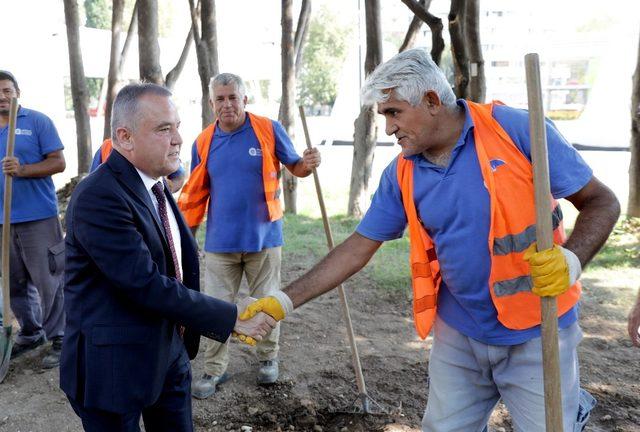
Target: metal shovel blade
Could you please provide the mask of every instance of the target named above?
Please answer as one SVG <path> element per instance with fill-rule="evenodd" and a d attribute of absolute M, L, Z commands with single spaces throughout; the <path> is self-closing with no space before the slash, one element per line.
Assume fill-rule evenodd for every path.
<path fill-rule="evenodd" d="M 13 328 L 10 324 L 9 326 L 4 326 L 0 328 L 0 383 L 2 382 L 7 374 L 9 367 L 13 343 L 12 336 Z"/>

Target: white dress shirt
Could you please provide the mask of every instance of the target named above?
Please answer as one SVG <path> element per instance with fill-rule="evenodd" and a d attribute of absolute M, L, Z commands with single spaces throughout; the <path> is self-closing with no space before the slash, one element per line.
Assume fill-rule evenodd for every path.
<path fill-rule="evenodd" d="M 181 274 L 183 274 L 182 260 L 181 237 L 176 218 L 171 205 L 167 202 L 166 204 L 171 234 L 173 241 L 176 254 L 178 258 L 178 266 Z M 164 189 L 164 184 L 161 179 L 156 179 L 152 178 L 136 168 L 136 170 L 144 184 L 147 191 L 154 205 L 156 212 L 159 217 L 157 198 L 151 189 L 156 183 L 161 182 Z"/>

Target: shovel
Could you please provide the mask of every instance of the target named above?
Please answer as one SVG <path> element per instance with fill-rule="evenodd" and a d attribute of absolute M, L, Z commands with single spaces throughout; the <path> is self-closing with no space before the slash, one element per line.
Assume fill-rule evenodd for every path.
<path fill-rule="evenodd" d="M 529 116 L 535 197 L 536 217 L 536 234 L 538 251 L 549 249 L 553 247 L 553 230 L 551 217 L 550 186 L 546 134 L 542 101 L 538 53 L 530 53 L 525 56 L 525 66 L 527 85 Z M 541 336 L 542 348 L 546 430 L 550 432 L 563 432 L 562 404 L 559 359 L 557 304 L 555 297 L 541 297 Z"/>
<path fill-rule="evenodd" d="M 356 380 L 363 413 L 371 414 L 383 413 L 387 411 L 368 395 L 363 375 L 351 318 L 346 295 L 342 283 L 338 288 L 339 295 L 343 308 L 344 317 L 347 325 L 347 332 L 352 353 L 352 361 L 356 376 Z M 333 238 L 326 210 L 317 170 L 314 167 L 313 172 L 314 180 L 322 217 L 329 250 L 334 248 Z M 303 107 L 299 105 L 299 111 L 306 139 L 307 148 L 311 149 L 311 143 L 307 126 L 306 118 Z M 374 403 L 376 413 L 372 408 L 370 402 Z"/>
<path fill-rule="evenodd" d="M 3 325 L 0 331 L 0 383 L 3 381 L 8 372 L 13 343 L 12 337 L 13 329 L 12 324 L 13 318 L 10 306 L 10 267 L 9 263 L 10 227 L 12 192 L 12 181 L 13 177 L 10 175 L 5 175 L 4 194 L 4 216 L 2 228 L 2 279 L 3 301 Z M 18 103 L 17 98 L 13 97 L 11 101 L 9 118 L 7 147 L 6 156 L 10 157 L 14 155 L 15 131 Z"/>

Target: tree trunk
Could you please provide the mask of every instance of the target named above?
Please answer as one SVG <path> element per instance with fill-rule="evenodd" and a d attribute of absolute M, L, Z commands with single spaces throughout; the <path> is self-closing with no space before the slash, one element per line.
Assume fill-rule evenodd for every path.
<path fill-rule="evenodd" d="M 168 89 L 172 90 L 183 69 L 187 59 L 193 39 L 193 27 L 191 27 L 186 38 L 184 46 L 180 56 L 176 64 L 172 70 L 168 73 L 165 79 L 165 85 Z"/>
<path fill-rule="evenodd" d="M 129 26 L 125 40 L 122 50 L 120 58 L 120 62 L 118 65 L 118 71 L 119 75 L 121 75 L 124 65 L 126 59 L 133 39 L 133 35 L 137 32 L 138 25 L 137 12 L 139 5 L 139 0 L 136 0 L 133 10 Z"/>
<path fill-rule="evenodd" d="M 198 71 L 201 83 L 201 91 L 202 95 L 201 104 L 202 127 L 204 128 L 214 121 L 214 114 L 209 104 L 210 95 L 209 92 L 209 83 L 210 79 L 219 73 L 219 66 L 217 46 L 217 32 L 215 0 L 202 0 L 201 7 L 200 20 L 202 25 L 198 25 L 198 6 L 194 5 L 194 0 L 189 0 L 192 23 L 193 38 L 195 43 L 198 67 Z M 202 33 L 199 31 L 202 27 Z"/>
<path fill-rule="evenodd" d="M 311 13 L 311 0 L 302 0 L 301 8 L 298 20 L 295 34 L 294 45 L 295 69 L 296 80 L 301 69 L 303 53 L 303 46 L 306 39 Z"/>
<path fill-rule="evenodd" d="M 633 85 L 631 101 L 631 138 L 630 147 L 631 153 L 629 173 L 629 196 L 627 212 L 627 216 L 632 217 L 640 217 L 640 44 L 639 42 L 637 58 L 637 64 L 633 78 Z"/>
<path fill-rule="evenodd" d="M 371 174 L 371 169 L 377 137 L 377 128 L 375 120 L 375 111 L 374 106 L 362 106 L 359 117 L 355 120 L 354 149 L 348 207 L 348 214 L 352 216 L 361 217 L 368 206 L 368 184 Z M 365 62 L 365 76 L 369 75 L 382 60 L 382 43 L 380 17 L 380 5 L 379 0 L 365 0 L 367 46 Z"/>
<path fill-rule="evenodd" d="M 161 85 L 165 83 L 160 64 L 160 49 L 158 41 L 158 7 L 157 0 L 139 0 L 138 15 L 138 34 L 139 56 L 139 65 L 140 79 L 148 82 L 152 82 Z"/>
<path fill-rule="evenodd" d="M 431 56 L 434 62 L 438 65 L 440 64 L 442 53 L 445 47 L 444 40 L 442 36 L 443 28 L 442 20 L 439 18 L 431 14 L 416 1 L 414 0 L 401 0 L 412 12 L 428 25 L 432 34 L 432 41 Z"/>
<path fill-rule="evenodd" d="M 419 31 L 423 23 L 423 21 L 415 14 L 409 26 L 403 42 L 399 49 L 399 52 L 402 52 L 413 47 Z M 420 0 L 419 3 L 422 8 L 427 11 L 430 5 L 431 0 L 429 0 L 429 4 L 426 3 L 426 0 Z"/>
<path fill-rule="evenodd" d="M 486 92 L 486 85 L 484 69 L 484 59 L 483 59 L 479 28 L 479 0 L 467 0 L 465 15 L 465 38 L 469 53 L 470 72 L 469 83 L 469 97 L 473 102 L 484 103 Z"/>
<path fill-rule="evenodd" d="M 103 139 L 109 138 L 111 134 L 111 128 L 110 121 L 112 104 L 116 95 L 116 88 L 120 75 L 119 67 L 121 58 L 120 43 L 122 33 L 122 29 L 124 10 L 124 0 L 113 0 L 112 9 L 111 47 L 110 52 L 109 72 L 108 72 L 105 108 L 104 128 Z M 100 110 L 100 105 L 97 110 Z"/>
<path fill-rule="evenodd" d="M 292 0 L 282 0 L 282 9 L 281 24 L 282 28 L 281 49 L 282 89 L 282 94 L 280 107 L 279 120 L 287 132 L 293 142 L 295 138 L 294 131 L 295 80 L 294 58 L 293 17 L 293 9 Z M 297 178 L 290 173 L 285 169 L 283 169 L 283 184 L 285 212 L 293 214 L 297 214 L 297 205 L 296 201 L 297 187 Z"/>
<path fill-rule="evenodd" d="M 78 157 L 78 174 L 80 175 L 89 171 L 91 160 L 91 134 L 88 110 L 88 92 L 86 84 L 81 50 L 80 45 L 79 24 L 78 7 L 77 0 L 64 0 L 64 4 L 65 20 L 67 33 L 70 69 L 71 88 L 76 126 Z"/>
<path fill-rule="evenodd" d="M 465 7 L 465 0 L 452 0 L 451 5 L 450 12 L 448 17 L 452 56 L 454 62 L 455 76 L 455 85 L 454 92 L 458 98 L 468 98 L 469 70 L 469 65 L 465 41 L 464 17 Z"/>

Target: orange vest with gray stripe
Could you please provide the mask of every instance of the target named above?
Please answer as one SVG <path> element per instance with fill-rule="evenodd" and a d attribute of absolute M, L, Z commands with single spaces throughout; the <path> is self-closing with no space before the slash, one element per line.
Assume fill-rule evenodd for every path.
<path fill-rule="evenodd" d="M 497 318 L 507 328 L 517 330 L 528 329 L 541 323 L 541 302 L 539 297 L 531 292 L 532 284 L 529 265 L 523 258 L 524 251 L 536 240 L 535 226 L 536 216 L 534 198 L 532 163 L 524 156 L 501 126 L 492 116 L 493 104 L 479 104 L 468 102 L 469 109 L 474 125 L 474 135 L 476 150 L 484 182 L 489 192 L 491 215 L 488 245 L 491 257 L 491 267 L 489 287 L 493 303 L 497 311 Z M 410 261 L 414 295 L 413 307 L 414 323 L 419 336 L 424 339 L 429 333 L 436 315 L 437 295 L 441 279 L 440 268 L 432 239 L 428 235 L 417 214 L 413 196 L 413 162 L 401 156 L 397 157 L 397 175 L 409 227 L 410 245 Z M 577 282 L 557 298 L 558 316 L 567 312 L 579 301 L 581 290 L 581 283 Z M 562 214 L 558 203 L 551 197 L 553 210 L 554 244 L 564 244 L 566 237 L 562 223 Z M 490 163 L 494 159 L 505 163 L 498 169 L 492 169 Z"/>
<path fill-rule="evenodd" d="M 200 161 L 191 174 L 187 182 L 183 187 L 178 200 L 178 205 L 187 223 L 191 227 L 198 226 L 202 221 L 208 205 L 210 195 L 209 191 L 210 183 L 207 165 L 210 149 L 215 130 L 216 123 L 212 123 L 196 138 L 196 148 Z M 279 197 L 280 193 L 279 180 L 280 164 L 275 151 L 275 135 L 272 121 L 268 118 L 247 113 L 253 130 L 261 147 L 262 155 L 262 169 L 265 198 L 270 220 L 274 221 L 282 218 L 283 214 L 282 206 Z"/>

